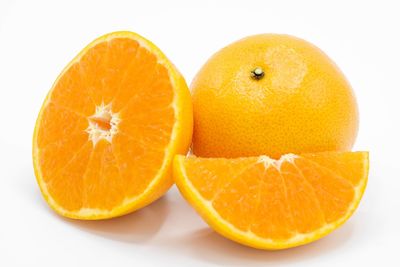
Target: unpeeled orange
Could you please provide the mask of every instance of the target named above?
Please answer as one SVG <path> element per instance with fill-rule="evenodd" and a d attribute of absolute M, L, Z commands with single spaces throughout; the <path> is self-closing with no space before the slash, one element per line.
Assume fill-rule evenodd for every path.
<path fill-rule="evenodd" d="M 192 127 L 192 106 L 189 92 L 184 79 L 162 52 L 152 43 L 139 35 L 131 32 L 115 32 L 103 36 L 92 42 L 70 62 L 57 79 L 44 102 L 37 120 L 33 140 L 33 158 L 36 177 L 44 197 L 50 206 L 58 213 L 66 217 L 82 219 L 99 219 L 115 217 L 143 207 L 160 197 L 173 184 L 172 171 L 172 159 L 176 153 L 186 154 L 191 141 Z"/>
<path fill-rule="evenodd" d="M 193 150 L 195 155 L 206 157 L 236 157 L 266 155 L 277 158 L 286 153 L 297 153 L 350 150 L 356 138 L 358 127 L 358 116 L 357 105 L 352 88 L 340 70 L 320 49 L 305 41 L 288 35 L 268 34 L 261 34 L 242 39 L 222 49 L 212 56 L 197 74 L 191 85 L 193 99 L 194 119 Z"/>

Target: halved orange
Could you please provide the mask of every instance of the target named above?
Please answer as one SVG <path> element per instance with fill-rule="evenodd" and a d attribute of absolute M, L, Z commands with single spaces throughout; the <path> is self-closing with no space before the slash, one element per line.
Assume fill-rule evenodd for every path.
<path fill-rule="evenodd" d="M 66 217 L 82 219 L 99 219 L 115 217 L 138 209 L 157 199 L 173 184 L 172 173 L 172 159 L 176 153 L 186 154 L 191 141 L 192 129 L 192 108 L 189 90 L 182 76 L 166 57 L 154 44 L 137 34 L 130 32 L 115 32 L 100 37 L 91 43 L 70 62 L 57 79 L 44 102 L 37 120 L 33 140 L 33 160 L 36 177 L 43 195 L 50 206 L 58 213 Z"/>
<path fill-rule="evenodd" d="M 249 246 L 261 249 L 282 249 L 302 245 L 321 238 L 340 226 L 349 218 L 358 206 L 367 183 L 369 161 L 367 152 L 325 152 L 321 153 L 296 155 L 292 154 L 283 155 L 279 160 L 274 160 L 266 156 L 231 159 L 217 158 L 204 158 L 176 156 L 174 162 L 174 178 L 182 194 L 212 228 L 221 234 L 230 239 Z"/>

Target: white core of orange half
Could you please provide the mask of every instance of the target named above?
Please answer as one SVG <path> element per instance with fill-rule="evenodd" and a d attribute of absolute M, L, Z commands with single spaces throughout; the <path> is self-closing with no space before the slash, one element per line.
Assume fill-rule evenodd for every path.
<path fill-rule="evenodd" d="M 92 116 L 88 117 L 88 127 L 86 131 L 89 135 L 89 140 L 92 141 L 94 147 L 101 138 L 111 143 L 113 137 L 118 131 L 118 126 L 120 119 L 117 113 L 113 113 L 111 108 L 111 104 L 105 105 L 103 102 L 101 105 L 97 106 L 95 112 Z"/>

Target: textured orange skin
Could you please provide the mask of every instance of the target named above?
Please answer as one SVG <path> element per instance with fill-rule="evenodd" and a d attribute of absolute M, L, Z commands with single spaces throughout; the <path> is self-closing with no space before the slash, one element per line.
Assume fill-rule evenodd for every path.
<path fill-rule="evenodd" d="M 235 157 L 265 155 L 276 158 L 286 153 L 303 153 L 327 151 L 346 151 L 352 148 L 358 129 L 358 113 L 356 100 L 350 85 L 336 65 L 320 49 L 305 41 L 288 35 L 268 34 L 261 34 L 242 39 L 222 49 L 211 57 L 198 73 L 191 85 L 194 113 L 193 153 L 205 157 Z M 251 71 L 258 67 L 264 69 L 264 77 L 258 80 L 251 77 Z"/>

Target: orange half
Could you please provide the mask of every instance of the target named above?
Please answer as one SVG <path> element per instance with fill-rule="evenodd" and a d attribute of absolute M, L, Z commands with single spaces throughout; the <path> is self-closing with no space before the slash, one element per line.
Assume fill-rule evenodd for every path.
<path fill-rule="evenodd" d="M 216 158 L 204 158 L 176 156 L 174 163 L 174 178 L 182 194 L 212 228 L 226 237 L 242 244 L 261 249 L 282 249 L 302 245 L 316 240 L 328 234 L 341 225 L 350 217 L 357 207 L 361 199 L 367 183 L 369 161 L 367 152 L 326 152 L 322 153 L 296 155 L 290 154 L 283 156 L 277 161 L 265 156 L 232 159 Z"/>
<path fill-rule="evenodd" d="M 172 160 L 175 154 L 186 154 L 191 141 L 192 129 L 192 110 L 190 94 L 184 79 L 162 52 L 152 43 L 139 35 L 131 32 L 115 32 L 103 36 L 92 42 L 75 57 L 60 74 L 44 102 L 37 120 L 33 140 L 33 160 L 36 177 L 43 195 L 50 206 L 58 213 L 67 217 L 81 219 L 98 219 L 109 218 L 125 214 L 145 206 L 163 195 L 173 183 L 172 174 Z"/>

